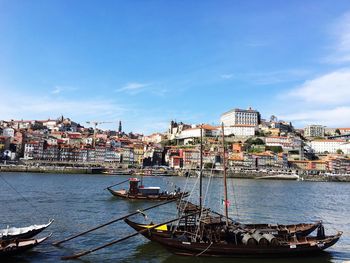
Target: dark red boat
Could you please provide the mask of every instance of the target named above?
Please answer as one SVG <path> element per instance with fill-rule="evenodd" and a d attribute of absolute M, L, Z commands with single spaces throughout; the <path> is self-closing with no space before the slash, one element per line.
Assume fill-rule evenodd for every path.
<path fill-rule="evenodd" d="M 250 257 L 273 256 L 300 256 L 308 254 L 316 254 L 333 245 L 337 242 L 342 234 L 342 232 L 338 232 L 336 235 L 326 236 L 319 231 L 317 236 L 306 236 L 298 237 L 295 235 L 283 236 L 278 236 L 268 233 L 264 233 L 258 230 L 251 233 L 245 230 L 232 227 L 225 228 L 222 224 L 210 224 L 204 225 L 196 231 L 190 232 L 175 232 L 170 236 L 163 236 L 151 231 L 142 231 L 146 227 L 125 218 L 125 222 L 143 235 L 150 240 L 158 243 L 174 254 L 190 256 L 238 257 Z M 156 231 L 162 231 L 162 226 L 154 230 Z"/>
<path fill-rule="evenodd" d="M 160 187 L 145 187 L 142 185 L 139 186 L 140 180 L 137 178 L 129 178 L 129 190 L 121 189 L 123 190 L 113 190 L 110 186 L 106 189 L 114 196 L 126 199 L 135 200 L 159 201 L 171 200 L 175 200 L 183 198 L 188 196 L 190 194 L 187 192 L 181 192 L 179 188 L 172 192 L 163 191 L 163 192 L 160 191 Z"/>

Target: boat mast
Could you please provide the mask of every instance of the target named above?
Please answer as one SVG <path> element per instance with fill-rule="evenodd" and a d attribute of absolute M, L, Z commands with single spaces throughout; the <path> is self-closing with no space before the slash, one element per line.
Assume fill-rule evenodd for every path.
<path fill-rule="evenodd" d="M 203 131 L 202 126 L 201 124 L 200 133 L 200 175 L 199 173 L 200 179 L 199 194 L 199 198 L 200 214 L 199 214 L 201 218 L 202 206 L 202 176 L 203 158 L 203 141 L 202 139 L 203 135 Z"/>
<path fill-rule="evenodd" d="M 222 137 L 223 155 L 223 163 L 224 181 L 224 202 L 225 210 L 226 226 L 228 226 L 228 205 L 227 188 L 227 174 L 226 167 L 225 150 L 225 146 L 224 129 L 224 125 L 222 121 Z"/>

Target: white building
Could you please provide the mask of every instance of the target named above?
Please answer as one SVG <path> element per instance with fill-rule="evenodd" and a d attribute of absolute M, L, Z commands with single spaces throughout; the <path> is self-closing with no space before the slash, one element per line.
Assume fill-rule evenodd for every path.
<path fill-rule="evenodd" d="M 58 130 L 57 123 L 57 121 L 55 120 L 50 120 L 50 119 L 46 121 L 41 122 L 43 123 L 43 126 L 45 126 L 50 130 L 55 130 L 55 127 L 57 131 Z"/>
<path fill-rule="evenodd" d="M 266 137 L 265 140 L 266 146 L 280 146 L 284 149 L 298 149 L 301 147 L 302 143 L 301 139 L 295 137 L 277 136 L 273 136 L 269 137 Z"/>
<path fill-rule="evenodd" d="M 350 134 L 350 128 L 338 128 L 340 132 L 341 135 Z"/>
<path fill-rule="evenodd" d="M 309 125 L 305 127 L 304 132 L 304 136 L 307 137 L 323 137 L 325 134 L 325 127 L 321 125 Z"/>
<path fill-rule="evenodd" d="M 3 136 L 8 137 L 14 137 L 15 131 L 13 128 L 4 128 L 2 134 Z"/>
<path fill-rule="evenodd" d="M 225 126 L 244 125 L 250 125 L 257 126 L 260 122 L 260 113 L 257 111 L 250 108 L 246 110 L 240 109 L 234 109 L 229 111 L 222 114 L 220 118 L 220 123 L 224 123 Z"/>
<path fill-rule="evenodd" d="M 165 139 L 165 135 L 160 133 L 156 133 L 146 136 L 145 135 L 142 139 L 142 141 L 144 141 L 148 143 L 159 143 Z"/>
<path fill-rule="evenodd" d="M 343 140 L 313 140 L 315 141 L 311 141 L 309 145 L 313 149 L 315 153 L 326 153 L 324 152 L 333 153 L 337 153 L 335 152 L 339 149 L 341 149 L 341 145 L 345 143 L 347 141 Z"/>
<path fill-rule="evenodd" d="M 224 132 L 225 136 L 229 136 L 231 135 L 239 137 L 250 137 L 255 135 L 255 131 L 257 130 L 257 126 L 251 125 L 236 125 L 232 126 L 228 126 L 224 127 Z M 221 127 L 219 128 L 217 128 L 219 134 L 221 134 Z"/>
<path fill-rule="evenodd" d="M 201 134 L 201 126 L 199 126 L 191 128 L 181 131 L 181 133 L 176 136 L 176 139 L 183 139 L 196 138 L 200 138 Z M 212 126 L 207 124 L 203 124 L 202 127 L 202 133 L 203 137 L 214 137 L 218 135 L 218 127 Z M 221 133 L 221 128 L 220 131 Z"/>
<path fill-rule="evenodd" d="M 346 142 L 348 143 L 341 144 L 339 149 L 342 150 L 343 154 L 348 155 L 350 154 L 350 142 Z"/>
<path fill-rule="evenodd" d="M 39 142 L 33 142 L 35 141 L 31 142 L 25 143 L 24 150 L 24 159 L 28 160 L 33 159 L 34 156 L 37 155 L 39 147 Z"/>

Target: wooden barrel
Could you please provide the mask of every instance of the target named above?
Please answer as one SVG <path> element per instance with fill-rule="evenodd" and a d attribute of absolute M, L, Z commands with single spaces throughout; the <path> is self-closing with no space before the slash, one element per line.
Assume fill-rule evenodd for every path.
<path fill-rule="evenodd" d="M 275 246 L 274 247 L 279 245 L 279 243 L 277 239 L 274 235 L 267 233 L 263 234 L 263 237 L 266 238 L 271 246 Z"/>
<path fill-rule="evenodd" d="M 259 232 L 255 231 L 252 235 L 252 236 L 257 242 L 260 246 L 267 246 L 269 245 L 269 241 L 261 234 Z"/>
<path fill-rule="evenodd" d="M 242 242 L 244 245 L 253 246 L 257 245 L 257 241 L 248 233 L 247 233 L 243 235 Z"/>

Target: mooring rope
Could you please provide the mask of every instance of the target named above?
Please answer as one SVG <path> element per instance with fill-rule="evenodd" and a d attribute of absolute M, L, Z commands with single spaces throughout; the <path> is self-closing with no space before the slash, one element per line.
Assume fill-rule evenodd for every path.
<path fill-rule="evenodd" d="M 211 246 L 213 243 L 214 242 L 211 242 L 206 249 L 199 253 L 195 255 L 196 257 L 201 255 L 207 251 Z"/>
<path fill-rule="evenodd" d="M 31 213 L 37 212 L 38 214 L 42 214 L 41 213 L 31 202 L 18 191 L 6 180 L 5 179 L 0 173 L 0 178 L 13 190 L 25 201 L 36 211 L 34 211 Z"/>

